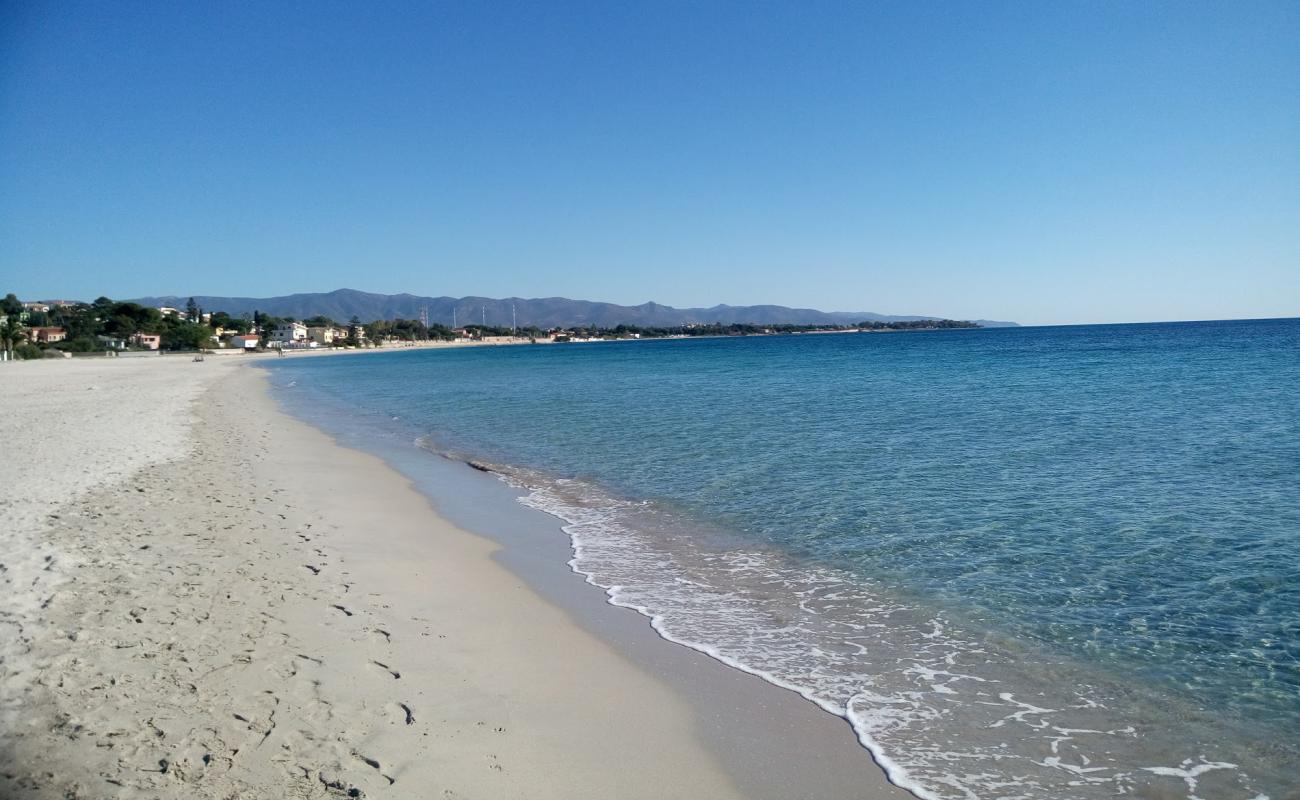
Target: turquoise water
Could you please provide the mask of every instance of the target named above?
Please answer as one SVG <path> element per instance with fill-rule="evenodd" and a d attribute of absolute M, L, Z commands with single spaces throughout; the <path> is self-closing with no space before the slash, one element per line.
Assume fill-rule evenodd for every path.
<path fill-rule="evenodd" d="M 643 611 L 663 635 L 781 684 L 844 716 L 897 782 L 926 797 L 1293 797 L 1300 789 L 1300 399 L 1300 320 L 1255 321 L 629 342 L 411 352 L 277 362 L 271 366 L 287 400 L 326 425 L 397 430 L 428 450 L 494 463 L 499 474 L 528 491 L 525 502 L 562 518 L 575 544 L 574 567 L 618 603 Z"/>

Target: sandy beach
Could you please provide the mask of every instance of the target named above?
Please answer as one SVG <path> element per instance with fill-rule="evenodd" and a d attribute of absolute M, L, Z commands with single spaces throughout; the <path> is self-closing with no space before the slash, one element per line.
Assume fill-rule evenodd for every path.
<path fill-rule="evenodd" d="M 500 544 L 447 522 L 407 480 L 375 457 L 347 449 L 277 409 L 260 370 L 233 359 L 94 359 L 5 365 L 0 372 L 0 432 L 6 443 L 0 511 L 0 795 L 7 798 L 380 796 L 466 798 L 899 797 L 841 721 L 784 691 L 657 638 L 638 615 L 608 606 L 575 576 L 561 588 L 540 591 L 500 557 Z M 555 599 L 557 594 L 575 597 L 587 619 Z"/>

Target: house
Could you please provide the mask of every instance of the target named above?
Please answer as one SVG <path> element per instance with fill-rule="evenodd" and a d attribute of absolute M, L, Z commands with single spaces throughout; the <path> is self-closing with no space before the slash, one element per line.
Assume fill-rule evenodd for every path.
<path fill-rule="evenodd" d="M 28 330 L 29 341 L 43 343 L 53 343 L 65 340 L 67 336 L 65 329 L 57 327 L 35 327 Z"/>
<path fill-rule="evenodd" d="M 233 348 L 245 350 L 252 350 L 257 348 L 260 336 L 253 334 L 246 334 L 230 337 L 229 346 Z"/>
<path fill-rule="evenodd" d="M 347 335 L 346 330 L 342 330 L 333 326 L 312 326 L 307 329 L 308 335 L 311 340 L 319 345 L 330 345 L 337 341 L 345 339 Z"/>
<path fill-rule="evenodd" d="M 95 338 L 105 350 L 125 350 L 127 346 L 127 340 L 116 337 L 104 335 L 97 335 Z"/>
<path fill-rule="evenodd" d="M 46 313 L 50 311 L 50 305 L 42 302 L 23 302 L 22 305 L 24 310 L 28 312 L 35 312 Z"/>
<path fill-rule="evenodd" d="M 161 343 L 161 336 L 158 334 L 151 334 L 138 332 L 131 335 L 128 340 L 131 345 L 144 348 L 150 350 L 159 350 Z"/>
<path fill-rule="evenodd" d="M 268 345 L 274 347 L 287 345 L 292 346 L 299 346 L 305 343 L 308 338 L 308 329 L 305 324 L 298 322 L 288 322 L 278 326 L 273 329 L 269 338 Z"/>

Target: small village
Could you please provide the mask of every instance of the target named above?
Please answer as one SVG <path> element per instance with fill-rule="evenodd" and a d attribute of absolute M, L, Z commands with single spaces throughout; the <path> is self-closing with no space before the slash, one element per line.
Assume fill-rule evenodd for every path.
<path fill-rule="evenodd" d="M 0 360 L 23 360 L 85 356 L 124 356 L 157 355 L 167 352 L 196 352 L 206 354 L 307 351 L 321 349 L 356 349 L 423 345 L 516 344 L 590 340 L 569 331 L 512 330 L 483 326 L 448 327 L 414 320 L 379 320 L 364 325 L 356 318 L 345 324 L 320 316 L 302 320 L 284 319 L 258 313 L 236 317 L 223 312 L 206 312 L 191 301 L 186 308 L 144 306 L 102 298 L 91 303 L 63 300 L 21 301 L 12 293 L 0 300 Z"/>
<path fill-rule="evenodd" d="M 690 323 L 667 327 L 629 325 L 550 327 L 481 324 L 449 327 L 429 320 L 427 309 L 421 309 L 421 319 L 382 319 L 364 323 L 355 315 L 346 324 L 321 315 L 298 319 L 276 317 L 256 311 L 236 317 L 223 311 L 205 311 L 191 298 L 184 308 L 144 305 L 102 297 L 90 303 L 64 300 L 22 301 L 10 293 L 0 300 L 0 361 L 99 355 L 130 356 L 182 352 L 203 354 L 268 353 L 288 354 L 301 351 L 466 345 L 539 344 L 720 337 L 893 332 L 981 328 L 972 321 L 927 318 L 889 321 L 869 320 L 847 325 L 819 325 L 720 323 Z"/>

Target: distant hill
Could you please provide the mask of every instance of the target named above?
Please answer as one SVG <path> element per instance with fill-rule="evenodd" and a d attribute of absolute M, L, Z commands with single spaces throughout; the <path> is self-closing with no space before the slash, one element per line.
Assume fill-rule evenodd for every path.
<path fill-rule="evenodd" d="M 418 319 L 422 308 L 427 308 L 430 322 L 450 325 L 454 320 L 461 325 L 485 322 L 489 325 L 510 326 L 513 306 L 517 325 L 545 328 L 583 326 L 613 327 L 619 324 L 668 327 L 696 323 L 796 324 L 800 325 L 851 324 L 866 320 L 899 321 L 933 319 L 937 317 L 884 315 L 871 312 L 829 312 L 772 305 L 742 306 L 717 305 L 712 307 L 679 309 L 652 302 L 634 306 L 559 298 L 541 298 L 421 297 L 408 294 L 388 295 L 341 289 L 326 293 L 308 293 L 266 298 L 194 296 L 195 301 L 207 311 L 224 311 L 236 316 L 257 311 L 279 317 L 301 319 L 321 315 L 343 322 L 355 316 L 366 322 L 393 318 Z M 189 296 L 138 297 L 132 301 L 149 306 L 184 307 Z M 985 327 L 1016 327 L 1014 322 L 974 320 Z"/>

